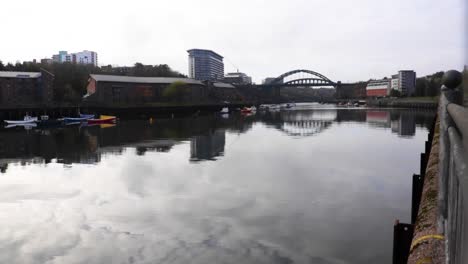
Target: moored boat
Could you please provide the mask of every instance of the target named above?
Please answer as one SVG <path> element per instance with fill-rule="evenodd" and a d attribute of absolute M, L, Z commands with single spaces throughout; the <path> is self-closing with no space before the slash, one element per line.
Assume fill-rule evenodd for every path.
<path fill-rule="evenodd" d="M 245 107 L 241 109 L 240 112 L 244 114 L 252 113 L 253 112 L 251 108 L 250 108 Z"/>
<path fill-rule="evenodd" d="M 9 124 L 4 128 L 9 128 L 22 127 L 27 130 L 31 129 L 37 126 L 36 123 L 24 123 L 22 124 Z"/>
<path fill-rule="evenodd" d="M 222 114 L 228 114 L 229 112 L 229 108 L 227 107 L 223 107 L 221 111 L 219 112 Z"/>
<path fill-rule="evenodd" d="M 94 114 L 80 114 L 80 118 L 92 119 L 96 117 L 95 116 Z"/>
<path fill-rule="evenodd" d="M 36 117 L 32 117 L 28 115 L 26 115 L 23 120 L 4 120 L 6 123 L 11 125 L 12 124 L 20 125 L 23 124 L 30 124 L 34 123 L 39 119 Z"/>
<path fill-rule="evenodd" d="M 87 120 L 88 124 L 98 124 L 111 123 L 115 123 L 117 118 L 115 117 L 117 116 L 111 116 L 101 115 L 99 119 L 89 119 Z"/>
<path fill-rule="evenodd" d="M 90 119 L 94 119 L 95 117 L 95 115 L 89 114 L 79 114 L 79 117 L 64 117 L 63 120 L 65 123 L 69 123 L 84 122 Z"/>

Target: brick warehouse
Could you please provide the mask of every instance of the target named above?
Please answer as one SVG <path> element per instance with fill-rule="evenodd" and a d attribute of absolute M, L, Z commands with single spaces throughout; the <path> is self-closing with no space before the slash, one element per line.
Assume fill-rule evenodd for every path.
<path fill-rule="evenodd" d="M 15 108 L 20 107 L 25 107 L 46 106 L 52 103 L 53 97 L 53 89 L 54 75 L 42 68 L 40 72 L 23 72 L 1 71 L 0 74 L 0 107 L 4 108 L 13 107 Z"/>
<path fill-rule="evenodd" d="M 148 106 L 174 102 L 192 104 L 198 104 L 206 102 L 209 98 L 207 86 L 202 82 L 197 80 L 186 78 L 158 77 L 141 77 L 91 74 L 88 81 L 87 90 L 85 97 L 85 101 L 92 105 L 107 106 Z M 168 92 L 172 85 L 176 91 Z"/>

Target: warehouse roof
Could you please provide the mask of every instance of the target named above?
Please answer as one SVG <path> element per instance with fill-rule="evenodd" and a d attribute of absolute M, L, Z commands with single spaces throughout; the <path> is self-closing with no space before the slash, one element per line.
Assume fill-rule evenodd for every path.
<path fill-rule="evenodd" d="M 92 78 L 98 82 L 102 81 L 103 82 L 112 82 L 135 83 L 156 83 L 167 84 L 179 81 L 190 84 L 196 84 L 203 85 L 203 82 L 193 79 L 187 78 L 165 77 L 144 77 L 126 76 L 110 75 L 106 75 L 90 74 L 91 78 Z"/>
<path fill-rule="evenodd" d="M 40 72 L 24 72 L 6 71 L 0 71 L 0 78 L 38 78 L 42 75 L 41 74 Z"/>
<path fill-rule="evenodd" d="M 234 88 L 236 87 L 232 85 L 232 84 L 220 82 L 214 82 L 213 85 L 214 87 L 221 88 Z"/>

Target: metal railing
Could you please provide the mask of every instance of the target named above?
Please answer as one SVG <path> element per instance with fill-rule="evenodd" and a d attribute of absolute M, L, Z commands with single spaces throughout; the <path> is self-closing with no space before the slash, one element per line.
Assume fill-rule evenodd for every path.
<path fill-rule="evenodd" d="M 446 263 L 453 264 L 464 263 L 468 263 L 468 154 L 468 108 L 463 106 L 463 99 L 462 76 L 460 72 L 456 71 L 449 71 L 445 73 L 443 83 L 439 105 L 440 131 L 439 166 L 439 187 L 438 204 L 439 206 L 438 231 L 444 235 L 446 244 Z"/>

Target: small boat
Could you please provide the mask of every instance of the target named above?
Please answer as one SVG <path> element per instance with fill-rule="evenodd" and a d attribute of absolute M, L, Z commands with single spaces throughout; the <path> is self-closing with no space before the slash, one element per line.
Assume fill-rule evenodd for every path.
<path fill-rule="evenodd" d="M 80 118 L 92 119 L 96 117 L 95 116 L 94 114 L 80 114 Z"/>
<path fill-rule="evenodd" d="M 281 106 L 279 105 L 273 104 L 269 106 L 268 109 L 270 111 L 277 111 L 281 110 Z"/>
<path fill-rule="evenodd" d="M 84 122 L 90 119 L 94 119 L 95 117 L 95 115 L 89 114 L 79 114 L 79 117 L 64 117 L 63 120 L 64 122 L 69 123 Z"/>
<path fill-rule="evenodd" d="M 223 107 L 221 111 L 220 112 L 221 114 L 225 114 L 229 113 L 229 108 L 227 107 Z"/>
<path fill-rule="evenodd" d="M 101 115 L 99 119 L 89 119 L 87 120 L 88 124 L 96 124 L 111 123 L 115 123 L 116 121 L 116 116 L 111 116 Z"/>
<path fill-rule="evenodd" d="M 37 126 L 35 123 L 25 123 L 21 124 L 10 124 L 4 127 L 7 128 L 22 127 L 26 129 L 27 130 L 29 130 Z"/>
<path fill-rule="evenodd" d="M 243 109 L 242 107 L 241 111 L 240 109 L 241 113 L 246 114 L 252 113 L 253 112 L 251 108 L 244 107 Z"/>
<path fill-rule="evenodd" d="M 73 123 L 80 122 L 84 122 L 89 119 L 85 118 L 77 117 L 64 117 L 62 120 L 66 123 Z"/>
<path fill-rule="evenodd" d="M 32 117 L 28 115 L 26 115 L 23 120 L 3 120 L 8 124 L 15 124 L 15 125 L 30 124 L 34 123 L 39 119 L 36 117 Z"/>

